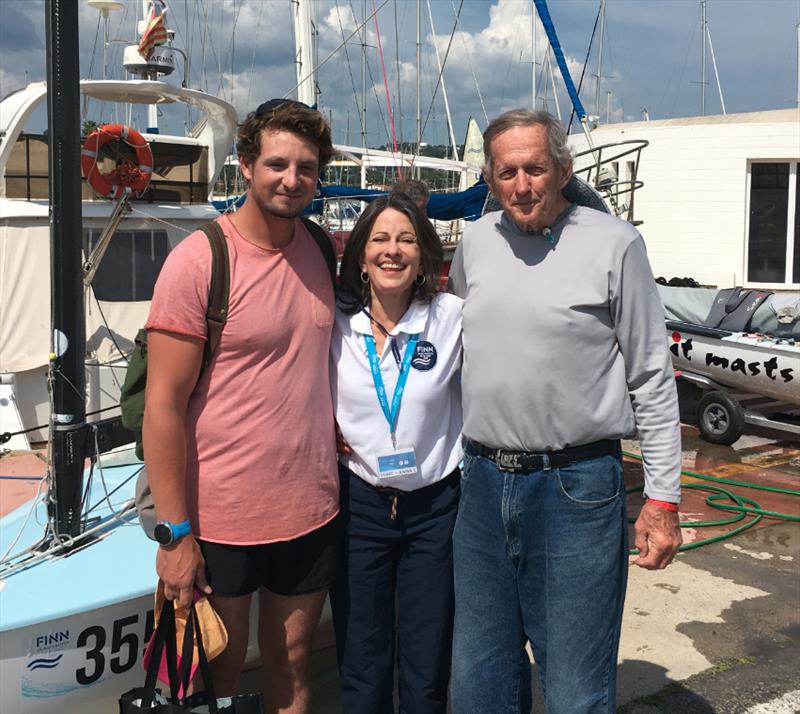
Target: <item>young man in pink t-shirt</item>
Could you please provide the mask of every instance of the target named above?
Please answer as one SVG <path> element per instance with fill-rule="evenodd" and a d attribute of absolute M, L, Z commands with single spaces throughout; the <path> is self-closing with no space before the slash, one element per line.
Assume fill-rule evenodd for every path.
<path fill-rule="evenodd" d="M 338 482 L 328 360 L 334 303 L 333 287 L 323 255 L 298 217 L 314 196 L 318 174 L 333 154 L 330 130 L 319 113 L 291 100 L 270 100 L 249 115 L 240 128 L 237 146 L 241 169 L 250 186 L 247 199 L 240 211 L 220 219 L 230 258 L 230 285 L 227 321 L 210 364 L 200 375 L 207 329 L 206 314 L 212 255 L 206 236 L 199 231 L 187 237 L 170 253 L 157 283 L 148 323 L 148 374 L 143 435 L 147 470 L 161 528 L 156 567 L 167 597 L 188 605 L 195 587 L 208 594 L 230 635 L 227 649 L 210 663 L 218 697 L 235 694 L 248 643 L 250 601 L 254 592 L 259 592 L 259 643 L 265 674 L 264 694 L 267 712 L 310 712 L 309 662 L 312 638 L 338 558 Z"/>

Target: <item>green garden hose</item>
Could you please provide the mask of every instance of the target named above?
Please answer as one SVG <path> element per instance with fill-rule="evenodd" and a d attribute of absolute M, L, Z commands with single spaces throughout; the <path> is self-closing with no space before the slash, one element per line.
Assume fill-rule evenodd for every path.
<path fill-rule="evenodd" d="M 719 510 L 732 512 L 736 515 L 721 520 L 681 522 L 681 528 L 695 528 L 733 524 L 752 516 L 750 520 L 723 534 L 681 545 L 678 551 L 686 551 L 729 538 L 742 532 L 755 525 L 765 516 L 792 522 L 800 522 L 800 516 L 790 514 L 764 510 L 756 501 L 733 493 L 719 486 L 689 483 L 681 487 L 713 492 L 705 500 L 706 505 Z M 683 470 L 681 475 L 722 484 L 800 497 L 800 490 L 761 485 L 748 482 L 731 480 Z M 624 450 L 624 455 L 642 462 L 642 456 Z M 643 486 L 626 488 L 626 493 L 643 492 Z M 628 554 L 635 555 L 639 553 L 639 548 L 632 548 Z M 635 518 L 628 518 L 629 522 L 635 522 Z"/>

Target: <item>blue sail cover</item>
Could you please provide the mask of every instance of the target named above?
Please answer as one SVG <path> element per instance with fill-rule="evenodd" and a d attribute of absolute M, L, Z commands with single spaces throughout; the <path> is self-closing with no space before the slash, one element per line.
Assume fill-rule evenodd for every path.
<path fill-rule="evenodd" d="M 534 0 L 536 8 L 549 40 L 556 58 L 559 67 L 569 96 L 572 102 L 575 111 L 581 121 L 585 119 L 586 113 L 572 79 L 567 66 L 547 5 L 546 0 Z"/>
<path fill-rule="evenodd" d="M 465 219 L 471 221 L 477 220 L 481 215 L 488 191 L 489 190 L 482 176 L 478 182 L 464 191 L 451 193 L 434 193 L 430 195 L 427 210 L 428 217 L 432 219 L 445 220 Z M 345 199 L 369 202 L 388 193 L 384 190 L 364 189 L 339 185 L 318 186 L 316 197 L 303 214 L 321 214 L 324 208 L 323 199 Z M 241 196 L 220 201 L 213 201 L 213 206 L 222 213 L 234 206 L 238 208 L 243 204 L 246 193 Z"/>
<path fill-rule="evenodd" d="M 448 193 L 431 193 L 427 208 L 427 214 L 430 219 L 449 220 L 464 219 L 473 221 L 480 217 L 488 190 L 482 177 L 477 183 L 464 191 Z M 320 188 L 321 196 L 328 199 L 339 198 L 368 202 L 376 198 L 387 194 L 386 190 L 364 189 L 338 185 L 331 185 Z M 322 212 L 321 201 L 317 198 L 306 211 L 316 213 Z"/>

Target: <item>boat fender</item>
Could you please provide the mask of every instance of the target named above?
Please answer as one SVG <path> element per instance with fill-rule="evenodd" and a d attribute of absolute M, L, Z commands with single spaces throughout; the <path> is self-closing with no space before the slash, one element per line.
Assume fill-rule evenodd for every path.
<path fill-rule="evenodd" d="M 108 198 L 117 199 L 126 194 L 140 196 L 149 185 L 153 171 L 153 155 L 149 144 L 136 129 L 120 124 L 106 124 L 93 131 L 87 138 L 81 150 L 81 166 L 84 177 L 97 193 Z M 125 158 L 118 159 L 116 169 L 108 173 L 101 172 L 98 165 L 98 157 L 103 146 L 113 140 L 121 140 L 133 148 L 136 154 L 136 164 Z"/>

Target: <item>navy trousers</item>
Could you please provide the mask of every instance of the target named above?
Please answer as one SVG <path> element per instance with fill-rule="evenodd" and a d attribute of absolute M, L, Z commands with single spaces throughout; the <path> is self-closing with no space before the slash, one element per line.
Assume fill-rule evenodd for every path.
<path fill-rule="evenodd" d="M 398 497 L 394 521 L 391 517 L 393 496 L 368 484 L 340 465 L 341 504 L 344 538 L 339 574 L 331 593 L 331 599 L 341 683 L 342 711 L 351 714 L 392 714 L 395 661 L 398 667 L 399 714 L 446 714 L 454 604 L 452 538 L 459 500 L 458 471 L 438 483 Z"/>

